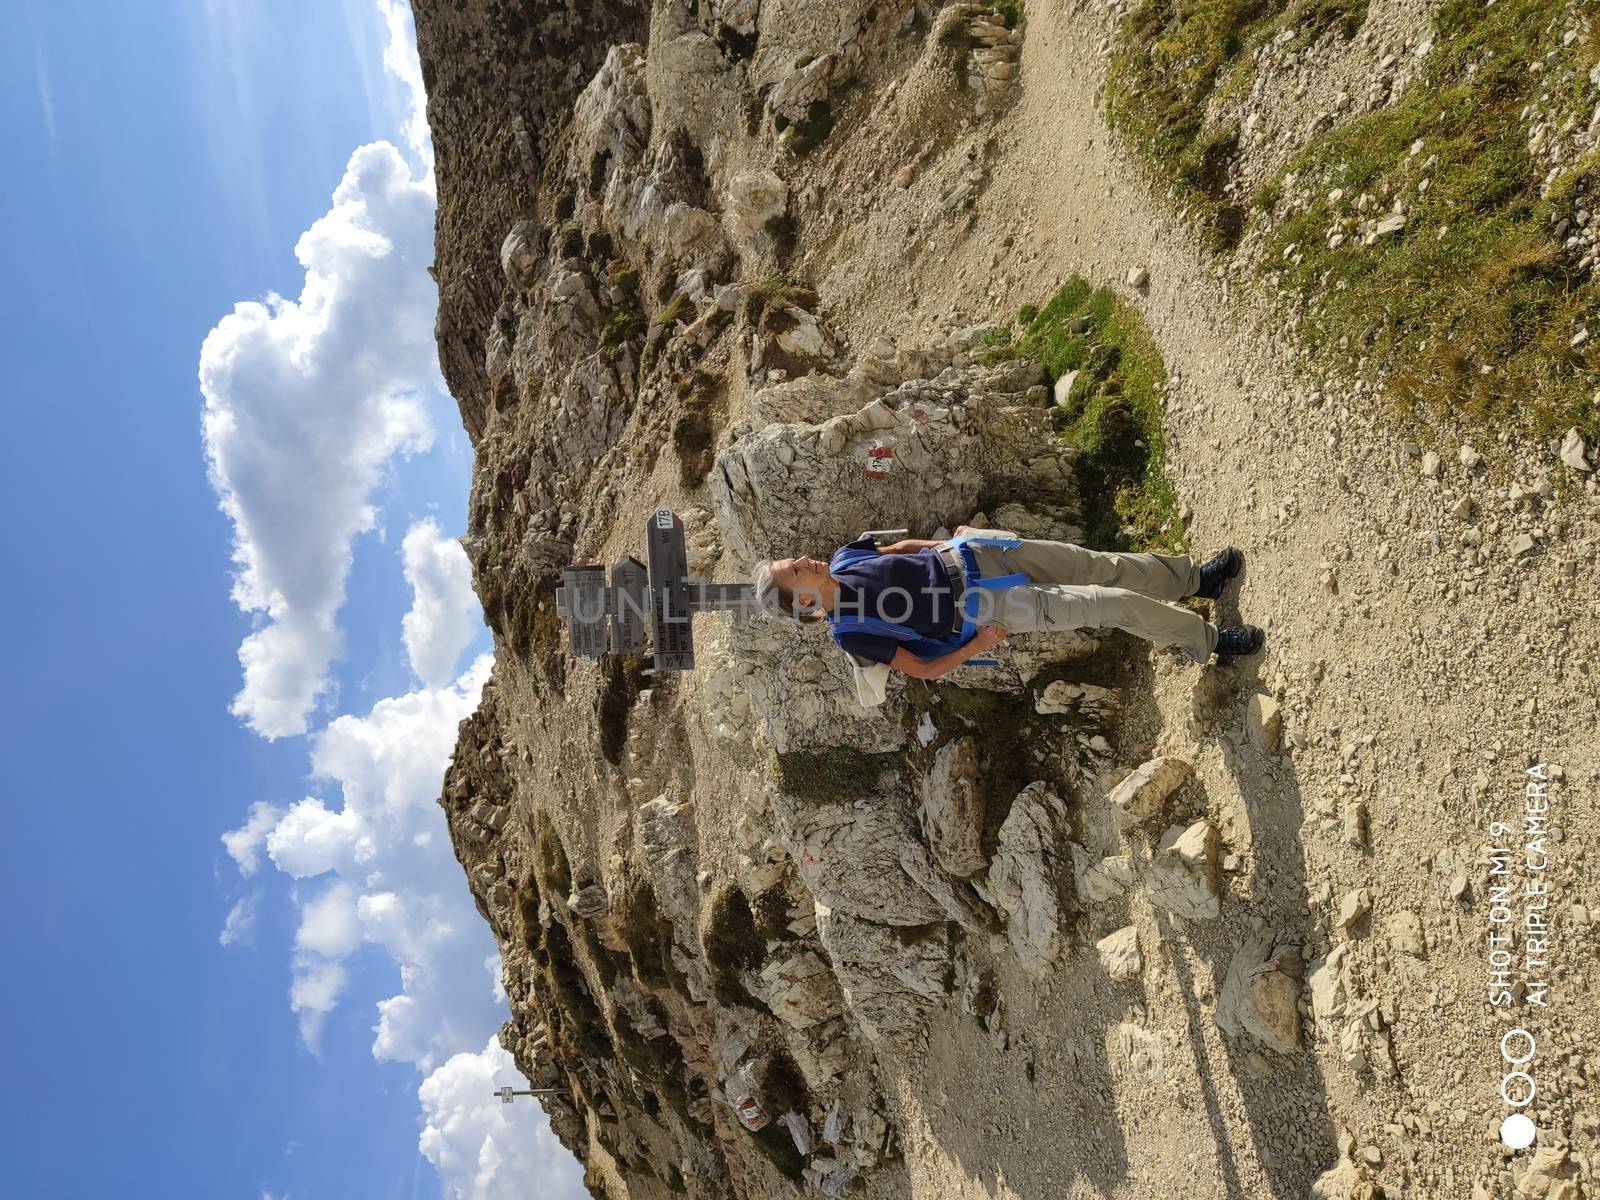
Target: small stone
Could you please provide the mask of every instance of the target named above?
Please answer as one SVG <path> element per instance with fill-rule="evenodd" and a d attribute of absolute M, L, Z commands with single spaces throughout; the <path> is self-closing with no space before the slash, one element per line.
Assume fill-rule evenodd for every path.
<path fill-rule="evenodd" d="M 1426 957 L 1426 945 L 1420 916 L 1415 911 L 1403 910 L 1391 915 L 1385 925 L 1386 936 L 1392 949 L 1417 958 Z"/>
<path fill-rule="evenodd" d="M 1108 798 L 1121 815 L 1124 825 L 1136 824 L 1154 815 L 1166 801 L 1192 774 L 1193 766 L 1184 760 L 1174 757 L 1160 757 L 1146 762 L 1132 772 L 1113 789 Z"/>
<path fill-rule="evenodd" d="M 1536 548 L 1537 543 L 1531 535 L 1524 533 L 1513 538 L 1509 546 L 1509 552 L 1513 558 L 1520 559 L 1532 553 Z"/>
<path fill-rule="evenodd" d="M 1474 502 L 1470 497 L 1462 496 L 1455 502 L 1450 511 L 1453 518 L 1464 521 L 1470 520 L 1474 511 Z"/>
<path fill-rule="evenodd" d="M 1469 445 L 1463 444 L 1458 455 L 1458 459 L 1462 466 L 1469 470 L 1475 469 L 1482 461 L 1482 455 Z"/>
<path fill-rule="evenodd" d="M 1139 948 L 1136 927 L 1129 925 L 1099 940 L 1096 944 L 1097 953 L 1110 978 L 1118 982 L 1134 979 L 1141 973 L 1143 964 Z"/>
<path fill-rule="evenodd" d="M 1439 478 L 1441 470 L 1441 460 L 1438 454 L 1430 450 L 1424 453 L 1422 457 L 1420 470 L 1423 477 L 1433 479 Z"/>
<path fill-rule="evenodd" d="M 1337 927 L 1347 929 L 1359 922 L 1371 910 L 1371 895 L 1367 889 L 1361 888 L 1346 894 L 1341 900 L 1336 920 Z"/>
<path fill-rule="evenodd" d="M 1360 1155 L 1365 1162 L 1374 1167 L 1381 1165 L 1383 1158 L 1382 1154 L 1378 1147 L 1370 1144 L 1361 1148 Z"/>
<path fill-rule="evenodd" d="M 1343 835 L 1347 844 L 1359 848 L 1366 846 L 1368 829 L 1368 816 L 1366 802 L 1358 799 L 1351 802 L 1344 807 L 1342 814 Z"/>
<path fill-rule="evenodd" d="M 1247 1033 L 1274 1051 L 1293 1054 L 1299 1048 L 1301 1028 L 1299 1003 L 1302 987 L 1303 962 L 1298 944 L 1263 927 L 1249 936 L 1234 954 L 1217 998 L 1214 1015 L 1218 1027 L 1234 1038 Z"/>
<path fill-rule="evenodd" d="M 1129 270 L 1126 277 L 1127 286 L 1141 290 L 1147 286 L 1149 281 L 1149 274 L 1147 269 L 1142 267 L 1136 267 Z"/>
<path fill-rule="evenodd" d="M 1281 727 L 1281 706 L 1275 698 L 1258 692 L 1250 698 L 1246 714 L 1246 729 L 1251 742 L 1264 753 L 1276 753 L 1280 745 Z"/>
<path fill-rule="evenodd" d="M 900 189 L 908 189 L 915 177 L 914 168 L 908 163 L 900 168 L 893 177 L 894 186 Z"/>
<path fill-rule="evenodd" d="M 1593 470 L 1589 460 L 1591 455 L 1584 439 L 1574 426 L 1568 430 L 1561 443 L 1559 453 L 1561 461 L 1572 470 L 1587 473 Z"/>
<path fill-rule="evenodd" d="M 1057 408 L 1067 408 L 1072 388 L 1080 371 L 1074 369 L 1066 372 L 1056 381 L 1053 393 L 1053 402 Z"/>
<path fill-rule="evenodd" d="M 1379 221 L 1373 229 L 1372 239 L 1382 238 L 1399 232 L 1406 226 L 1406 217 L 1401 214 L 1393 214 Z"/>

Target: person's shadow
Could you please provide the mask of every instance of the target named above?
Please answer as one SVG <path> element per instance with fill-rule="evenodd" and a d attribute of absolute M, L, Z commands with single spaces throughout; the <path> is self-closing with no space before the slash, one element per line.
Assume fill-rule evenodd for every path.
<path fill-rule="evenodd" d="M 959 988 L 945 1014 L 934 1019 L 926 1061 L 889 1066 L 907 1085 L 902 1102 L 917 1105 L 928 1135 L 988 1195 L 1014 1194 L 1030 1200 L 1055 1200 L 1079 1180 L 1105 1195 L 1130 1183 L 1130 1144 L 1178 1135 L 1134 1117 L 1127 1128 L 1118 1118 L 1117 1095 L 1163 1082 L 1181 1064 L 1192 1062 L 1197 1084 L 1189 1108 L 1202 1115 L 1215 1151 L 1211 1162 L 1173 1164 L 1168 1187 L 1187 1175 L 1197 1195 L 1302 1200 L 1320 1173 L 1337 1160 L 1336 1133 L 1308 1018 L 1296 1053 L 1284 1054 L 1218 1030 L 1201 997 L 1215 1001 L 1250 921 L 1258 916 L 1287 939 L 1312 937 L 1300 831 L 1305 811 L 1294 762 L 1253 746 L 1243 731 L 1249 697 L 1261 689 L 1262 655 L 1208 665 L 1199 678 L 1194 703 L 1201 738 L 1219 743 L 1250 843 L 1237 870 L 1223 877 L 1221 919 L 1186 923 L 1155 909 L 1156 944 L 1140 938 L 1145 970 L 1126 983 L 1112 982 L 1096 958 L 1095 939 L 1132 922 L 1129 894 L 1094 903 L 1078 915 L 1067 957 L 1044 977 L 1030 983 L 1009 947 L 970 948 L 969 959 L 991 966 L 1002 1003 L 1002 1038 L 962 1011 Z M 1108 633 L 1101 653 L 1067 667 L 1062 678 L 1114 688 L 1122 698 L 1116 761 L 1135 765 L 1151 755 L 1163 721 L 1154 692 L 1154 671 L 1136 639 Z M 1184 1038 L 1175 1045 L 1147 1015 L 1155 1004 L 1172 1005 L 1169 990 L 1152 995 L 1146 985 L 1158 955 L 1182 1006 Z M 1109 816 L 1071 798 L 1075 837 L 1097 854 L 1117 851 Z M 1211 808 L 1197 779 L 1181 792 L 1171 819 L 1181 824 Z M 1213 616 L 1217 623 L 1238 624 L 1237 583 L 1231 581 Z M 1134 857 L 1146 857 L 1168 821 L 1157 821 Z M 1133 1157 L 1160 1160 L 1146 1144 Z M 1197 958 L 1210 978 L 1196 979 Z"/>

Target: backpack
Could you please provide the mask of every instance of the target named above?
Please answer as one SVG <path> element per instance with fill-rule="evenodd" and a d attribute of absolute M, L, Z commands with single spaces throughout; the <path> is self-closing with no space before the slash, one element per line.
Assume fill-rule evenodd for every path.
<path fill-rule="evenodd" d="M 1020 545 L 1020 537 L 1004 531 L 968 531 L 950 540 L 963 563 L 968 588 L 960 631 L 934 638 L 907 626 L 874 617 L 827 615 L 832 635 L 843 649 L 842 636 L 852 633 L 891 638 L 905 647 L 912 654 L 924 660 L 940 657 L 967 643 L 976 634 L 976 588 L 999 590 L 1028 584 L 1029 579 L 1023 572 L 984 579 L 971 547 L 977 545 L 1013 548 Z M 888 673 L 887 664 L 876 664 L 864 669 L 850 656 L 855 673 L 858 698 L 866 708 L 883 703 Z M 879 553 L 874 550 L 842 547 L 830 558 L 830 572 L 847 567 Z M 998 666 L 998 661 L 991 658 L 972 658 L 963 665 Z"/>

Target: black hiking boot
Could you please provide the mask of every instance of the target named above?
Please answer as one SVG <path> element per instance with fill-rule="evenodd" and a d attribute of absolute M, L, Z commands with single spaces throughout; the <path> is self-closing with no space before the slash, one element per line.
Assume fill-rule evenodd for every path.
<path fill-rule="evenodd" d="M 1239 657 L 1251 655 L 1259 651 L 1264 643 L 1264 633 L 1261 628 L 1251 625 L 1235 627 L 1221 627 L 1218 632 L 1218 638 L 1214 653 L 1220 657 Z"/>
<path fill-rule="evenodd" d="M 1202 564 L 1199 570 L 1200 581 L 1194 595 L 1202 598 L 1215 599 L 1219 597 L 1227 581 L 1237 575 L 1242 566 L 1242 554 L 1237 548 L 1228 547 L 1212 556 Z"/>

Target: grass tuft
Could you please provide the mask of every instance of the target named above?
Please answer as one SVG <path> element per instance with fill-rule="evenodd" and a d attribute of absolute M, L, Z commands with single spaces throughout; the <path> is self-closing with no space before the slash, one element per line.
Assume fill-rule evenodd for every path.
<path fill-rule="evenodd" d="M 1566 137 L 1559 113 L 1585 120 L 1600 98 L 1590 74 L 1600 60 L 1600 37 L 1563 38 L 1574 13 L 1568 0 L 1444 0 L 1433 17 L 1432 50 L 1396 101 L 1320 133 L 1252 197 L 1236 194 L 1230 180 L 1238 135 L 1217 110 L 1248 91 L 1260 49 L 1279 39 L 1292 50 L 1326 36 L 1350 36 L 1366 18 L 1364 0 L 1144 0 L 1120 24 L 1106 93 L 1109 119 L 1191 211 L 1218 251 L 1235 247 L 1253 210 L 1266 228 L 1259 263 L 1299 312 L 1298 331 L 1311 349 L 1384 381 L 1399 415 L 1437 424 L 1488 423 L 1527 436 L 1546 436 L 1572 425 L 1600 432 L 1600 337 L 1574 349 L 1571 339 L 1600 309 L 1595 273 L 1578 269 L 1582 251 L 1566 247 L 1563 220 L 1600 204 L 1600 153 L 1567 160 L 1552 178 L 1530 148 L 1530 109 L 1557 115 L 1547 136 Z M 1401 210 L 1404 229 L 1368 241 L 1376 220 Z"/>
<path fill-rule="evenodd" d="M 979 353 L 989 360 L 1023 356 L 1044 364 L 1053 383 L 1077 371 L 1064 407 L 1055 408 L 1053 418 L 1059 434 L 1079 451 L 1076 468 L 1085 506 L 1086 542 L 1098 548 L 1181 551 L 1188 541 L 1174 491 L 1166 475 L 1160 392 L 1167 378 L 1160 354 L 1138 315 L 1108 288 L 1096 288 L 1074 275 L 1040 308 L 1026 306 L 1018 313 L 1017 333 Z"/>
<path fill-rule="evenodd" d="M 897 767 L 901 756 L 895 752 L 867 753 L 848 746 L 838 746 L 815 751 L 794 751 L 777 755 L 780 787 L 799 798 L 822 801 L 869 795 L 882 774 Z"/>
<path fill-rule="evenodd" d="M 709 966 L 713 993 L 721 1003 L 765 1010 L 766 1006 L 748 990 L 743 981 L 744 974 L 760 967 L 765 956 L 766 942 L 759 932 L 747 897 L 737 888 L 729 888 L 714 898 L 701 936 L 704 955 Z"/>
<path fill-rule="evenodd" d="M 1565 6 L 1555 0 L 1503 0 L 1490 8 L 1467 0 L 1446 0 L 1435 20 L 1436 45 L 1418 78 L 1396 103 L 1332 130 L 1301 150 L 1277 182 L 1283 194 L 1299 188 L 1302 199 L 1268 235 L 1266 263 L 1281 267 L 1281 286 L 1304 313 L 1302 333 L 1313 347 L 1367 360 L 1387 372 L 1391 394 L 1405 414 L 1426 420 L 1488 422 L 1544 436 L 1573 424 L 1594 431 L 1600 358 L 1569 343 L 1577 329 L 1600 309 L 1600 292 L 1592 272 L 1583 275 L 1556 230 L 1582 197 L 1599 198 L 1593 153 L 1549 183 L 1531 153 L 1521 110 L 1544 94 L 1586 113 L 1600 97 L 1586 77 L 1600 53 L 1596 38 L 1558 50 Z M 1368 246 L 1354 201 L 1363 195 L 1385 213 L 1398 201 L 1405 207 L 1405 229 Z"/>
<path fill-rule="evenodd" d="M 1175 187 L 1198 214 L 1200 224 L 1215 249 L 1232 249 L 1242 231 L 1242 211 L 1226 190 L 1238 139 L 1236 126 L 1208 124 L 1207 114 L 1214 98 L 1234 96 L 1248 90 L 1256 50 L 1291 29 L 1293 46 L 1302 47 L 1332 30 L 1348 38 L 1366 18 L 1366 0 L 1145 0 L 1121 22 L 1108 74 L 1107 109 L 1109 122 L 1136 147 L 1158 178 Z"/>

